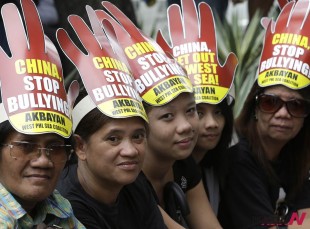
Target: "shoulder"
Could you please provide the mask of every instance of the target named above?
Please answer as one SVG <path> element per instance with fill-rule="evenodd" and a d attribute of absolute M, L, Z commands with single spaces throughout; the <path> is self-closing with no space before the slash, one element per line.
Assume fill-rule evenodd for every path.
<path fill-rule="evenodd" d="M 181 160 L 176 161 L 173 166 L 174 180 L 183 190 L 185 192 L 195 187 L 201 180 L 201 173 L 199 165 L 197 164 L 196 163 L 192 156 L 189 156 L 188 158 Z"/>
<path fill-rule="evenodd" d="M 229 148 L 227 153 L 228 159 L 230 164 L 234 164 L 238 163 L 243 164 L 249 164 L 256 163 L 256 160 L 251 151 L 248 143 L 245 139 L 241 139 L 238 143 Z"/>
<path fill-rule="evenodd" d="M 14 225 L 14 222 L 17 222 L 17 218 L 18 219 L 22 217 L 27 213 L 15 199 L 10 192 L 8 192 L 0 182 L 0 224 L 2 227 L 4 222 L 6 226 L 7 225 Z"/>

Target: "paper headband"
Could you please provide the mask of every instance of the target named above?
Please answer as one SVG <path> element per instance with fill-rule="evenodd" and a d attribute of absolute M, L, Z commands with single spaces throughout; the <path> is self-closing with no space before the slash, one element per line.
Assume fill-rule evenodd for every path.
<path fill-rule="evenodd" d="M 107 20 L 111 23 L 115 31 L 118 41 L 122 47 L 134 76 L 137 89 L 144 101 L 155 106 L 159 106 L 169 102 L 183 92 L 193 92 L 193 89 L 189 79 L 184 70 L 173 58 L 168 57 L 157 43 L 150 38 L 145 36 L 119 9 L 109 2 L 104 1 L 102 4 L 118 21 L 116 21 L 104 11 L 100 10 L 96 11 L 98 17 L 102 22 L 103 24 L 107 24 Z"/>
<path fill-rule="evenodd" d="M 290 2 L 285 5 L 279 15 L 276 22 L 270 21 L 270 22 L 266 30 L 265 40 L 258 71 L 258 84 L 262 87 L 277 85 L 283 85 L 292 89 L 301 89 L 308 86 L 310 83 L 310 47 L 309 43 L 310 33 L 310 19 L 309 15 L 310 11 L 310 1 L 299 1 L 297 2 Z"/>
<path fill-rule="evenodd" d="M 211 8 L 205 3 L 199 3 L 199 16 L 194 0 L 181 0 L 182 10 L 182 14 L 179 6 L 175 4 L 170 6 L 167 10 L 171 47 L 159 31 L 157 38 L 158 44 L 167 52 L 171 53 L 186 70 L 189 77 L 194 87 L 196 103 L 201 103 L 218 104 L 227 96 L 233 84 L 234 74 L 238 61 L 236 56 L 232 53 L 229 54 L 225 64 L 222 67 L 218 61 L 216 36 L 214 20 Z"/>
<path fill-rule="evenodd" d="M 77 68 L 80 74 L 89 97 L 81 101 L 74 109 L 73 117 L 74 129 L 83 117 L 94 108 L 97 107 L 101 112 L 110 117 L 115 118 L 124 118 L 134 116 L 139 116 L 148 121 L 142 104 L 140 96 L 136 90 L 131 72 L 126 63 L 126 58 L 122 55 L 122 51 L 118 45 L 113 39 L 115 35 L 113 30 L 106 27 L 104 33 L 94 11 L 89 7 L 87 7 L 87 12 L 93 28 L 96 32 L 97 37 L 90 30 L 81 17 L 74 15 L 70 15 L 68 20 L 88 53 L 85 54 L 74 44 L 64 29 L 57 30 L 57 39 L 63 51 L 71 61 Z"/>
<path fill-rule="evenodd" d="M 11 58 L 0 48 L 0 60 L 1 66 L 0 70 L 1 92 L 3 105 L 1 111 L 1 122 L 9 120 L 12 126 L 19 132 L 27 134 L 55 133 L 63 137 L 67 138 L 71 135 L 72 131 L 71 111 L 72 105 L 78 93 L 78 86 L 76 81 L 70 88 L 68 94 L 68 99 L 65 90 L 61 64 L 59 56 L 55 47 L 49 39 L 44 35 L 41 22 L 35 4 L 30 0 L 21 0 L 21 7 L 23 11 L 25 26 L 16 6 L 10 3 L 3 6 L 1 11 L 11 55 Z"/>

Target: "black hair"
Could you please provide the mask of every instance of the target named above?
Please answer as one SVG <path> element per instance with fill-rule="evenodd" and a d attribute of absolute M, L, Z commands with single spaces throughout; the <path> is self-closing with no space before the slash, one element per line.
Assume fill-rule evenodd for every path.
<path fill-rule="evenodd" d="M 278 182 L 278 178 L 273 169 L 264 151 L 257 131 L 255 115 L 256 103 L 256 96 L 264 92 L 264 88 L 260 87 L 257 82 L 255 82 L 248 95 L 241 112 L 235 123 L 236 130 L 239 136 L 246 138 L 249 143 L 251 152 L 261 165 L 268 175 L 269 181 L 272 184 Z M 309 174 L 308 174 L 310 166 L 310 149 L 308 146 L 308 142 L 310 138 L 310 114 L 304 120 L 303 126 L 297 135 L 284 146 L 281 152 L 290 152 L 290 168 L 293 175 L 288 178 L 293 190 L 292 192 L 288 194 L 288 198 L 294 198 Z M 304 99 L 310 100 L 310 88 L 309 86 L 305 88 L 297 91 L 302 95 Z"/>

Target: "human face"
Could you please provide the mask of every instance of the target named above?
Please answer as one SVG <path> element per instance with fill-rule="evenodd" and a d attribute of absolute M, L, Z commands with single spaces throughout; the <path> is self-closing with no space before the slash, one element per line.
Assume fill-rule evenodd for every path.
<path fill-rule="evenodd" d="M 182 93 L 172 101 L 165 105 L 158 107 L 152 107 L 148 114 L 149 122 L 148 151 L 161 158 L 164 159 L 176 160 L 183 159 L 189 156 L 195 146 L 197 138 L 198 118 L 195 101 L 193 95 L 189 93 Z"/>
<path fill-rule="evenodd" d="M 13 158 L 10 154 L 10 148 L 7 146 L 2 146 L 1 150 L 0 171 L 0 180 L 3 186 L 16 197 L 25 210 L 30 210 L 35 207 L 36 203 L 46 199 L 54 190 L 61 172 L 65 165 L 66 161 L 59 163 L 54 163 L 49 160 L 45 153 L 41 153 L 39 158 L 31 160 L 24 160 L 20 158 Z M 43 148 L 49 145 L 54 144 L 64 145 L 64 139 L 57 135 L 53 134 L 31 135 L 26 135 L 13 131 L 3 143 L 8 143 L 16 141 L 25 141 L 39 144 Z"/>
<path fill-rule="evenodd" d="M 87 168 L 87 171 L 93 184 L 104 185 L 111 187 L 117 187 L 119 188 L 134 181 L 141 170 L 144 157 L 146 132 L 144 121 L 140 118 L 136 117 L 131 118 L 117 119 L 112 119 L 101 127 L 99 130 L 92 134 L 87 142 L 78 140 L 81 144 L 76 150 L 79 158 Z"/>
<path fill-rule="evenodd" d="M 225 125 L 225 118 L 220 107 L 216 105 L 206 104 L 207 103 L 202 103 L 197 105 L 197 110 L 199 118 L 199 130 L 197 143 L 195 148 L 197 148 L 205 153 L 210 150 L 214 149 L 217 145 L 221 138 L 223 129 Z"/>
<path fill-rule="evenodd" d="M 260 109 L 256 108 L 257 125 L 258 132 L 264 142 L 276 142 L 280 143 L 285 144 L 295 137 L 299 132 L 302 127 L 304 122 L 304 118 L 298 118 L 294 117 L 288 112 L 287 108 L 284 104 L 279 110 L 274 113 L 263 113 Z M 265 89 L 264 94 L 271 94 L 280 97 L 283 101 L 287 101 L 293 99 L 303 99 L 301 95 L 296 91 L 283 86 L 272 86 L 274 87 L 269 87 Z"/>

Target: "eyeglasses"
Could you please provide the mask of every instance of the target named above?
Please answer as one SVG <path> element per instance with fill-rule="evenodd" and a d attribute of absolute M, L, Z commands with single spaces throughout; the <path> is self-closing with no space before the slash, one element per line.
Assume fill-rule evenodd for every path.
<path fill-rule="evenodd" d="M 257 96 L 256 97 L 256 103 L 258 107 L 262 112 L 269 113 L 274 113 L 278 111 L 283 105 L 285 105 L 288 112 L 288 113 L 294 117 L 299 118 L 304 118 L 308 116 L 310 112 L 310 102 L 306 100 L 302 99 L 293 99 L 286 101 L 284 101 L 279 97 L 275 95 L 269 94 L 261 94 Z"/>
<path fill-rule="evenodd" d="M 72 149 L 71 145 L 63 145 L 55 144 L 49 145 L 45 148 L 41 147 L 41 145 L 34 143 L 23 141 L 14 141 L 9 144 L 2 144 L 2 146 L 8 146 L 10 149 L 10 156 L 15 159 L 27 160 L 31 160 L 38 159 L 41 155 L 44 150 L 46 155 L 52 163 L 57 164 L 65 162 L 69 159 L 72 153 Z"/>

